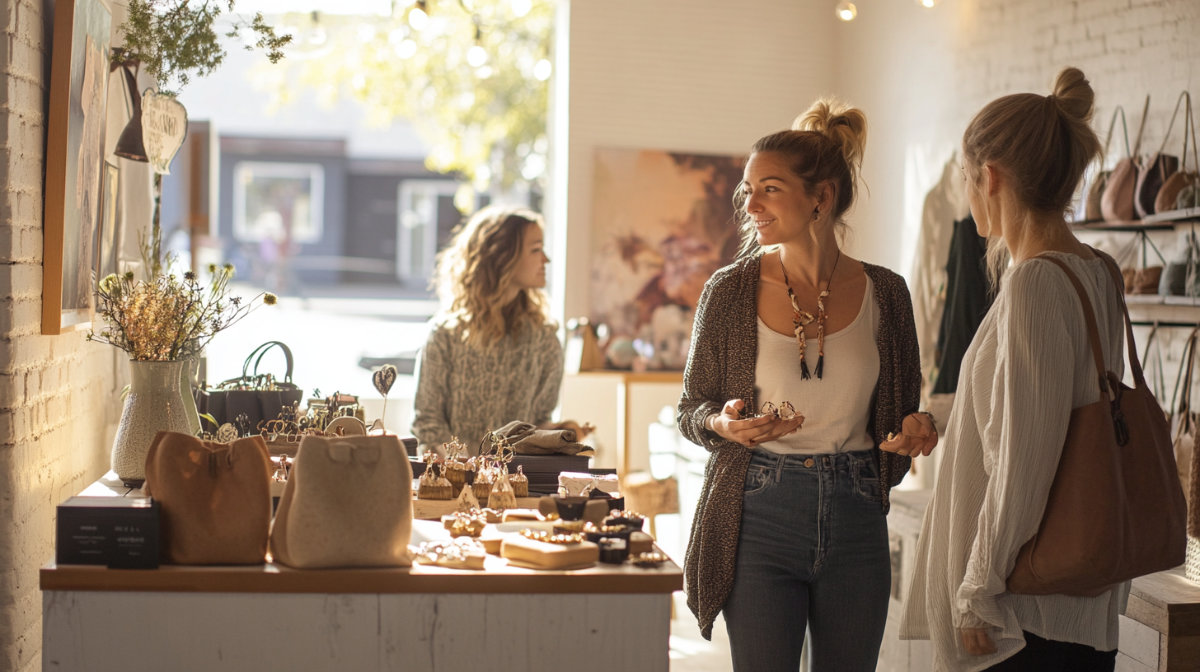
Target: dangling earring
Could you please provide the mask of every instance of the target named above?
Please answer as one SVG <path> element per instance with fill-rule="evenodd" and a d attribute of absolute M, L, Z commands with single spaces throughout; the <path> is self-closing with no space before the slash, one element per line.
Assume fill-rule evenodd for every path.
<path fill-rule="evenodd" d="M 812 214 L 812 220 L 816 222 L 819 218 L 819 207 L 815 207 Z"/>

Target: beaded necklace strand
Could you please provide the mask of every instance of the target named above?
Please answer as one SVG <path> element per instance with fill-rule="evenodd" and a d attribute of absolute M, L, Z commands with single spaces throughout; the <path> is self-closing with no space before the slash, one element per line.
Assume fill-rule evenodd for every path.
<path fill-rule="evenodd" d="M 841 256 L 840 248 L 837 257 L 825 284 L 825 288 L 818 294 L 816 315 L 801 309 L 789 281 L 782 259 L 782 254 L 779 255 L 783 276 L 793 311 L 793 330 L 798 343 L 798 347 L 800 358 L 802 379 L 810 379 L 810 374 L 806 359 L 806 326 L 816 321 L 818 348 L 818 358 L 814 373 L 819 380 L 823 377 L 824 343 L 825 327 L 827 316 L 824 300 L 830 293 L 831 281 Z"/>

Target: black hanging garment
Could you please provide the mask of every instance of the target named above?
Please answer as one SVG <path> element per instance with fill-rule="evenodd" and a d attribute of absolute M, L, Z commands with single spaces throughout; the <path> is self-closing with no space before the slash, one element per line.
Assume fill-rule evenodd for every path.
<path fill-rule="evenodd" d="M 992 301 L 986 270 L 986 239 L 978 235 L 973 217 L 968 215 L 965 219 L 955 222 L 946 269 L 947 273 L 945 306 L 939 331 L 937 354 L 937 372 L 933 393 L 953 393 L 956 389 L 962 359 Z"/>

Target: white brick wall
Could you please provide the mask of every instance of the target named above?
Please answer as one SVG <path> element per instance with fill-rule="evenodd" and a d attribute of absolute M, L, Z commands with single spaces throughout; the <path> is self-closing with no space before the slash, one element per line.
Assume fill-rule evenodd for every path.
<path fill-rule="evenodd" d="M 38 587 L 38 568 L 52 558 L 55 505 L 107 470 L 110 428 L 120 407 L 112 393 L 115 355 L 110 349 L 85 342 L 81 333 L 58 336 L 40 336 L 43 186 L 45 129 L 45 93 L 49 46 L 44 41 L 50 19 L 41 0 L 0 0 L 0 25 L 6 47 L 0 51 L 0 70 L 4 77 L 0 95 L 0 319 L 0 670 L 40 670 L 41 596 Z"/>

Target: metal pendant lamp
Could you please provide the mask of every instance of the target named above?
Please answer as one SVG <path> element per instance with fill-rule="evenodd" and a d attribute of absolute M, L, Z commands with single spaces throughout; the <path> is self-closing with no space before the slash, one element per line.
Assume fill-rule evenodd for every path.
<path fill-rule="evenodd" d="M 114 150 L 114 155 L 136 161 L 149 162 L 145 149 L 143 140 L 141 98 L 138 94 L 136 76 L 127 63 L 121 66 L 125 76 L 126 85 L 132 105 L 132 116 L 119 137 Z"/>

